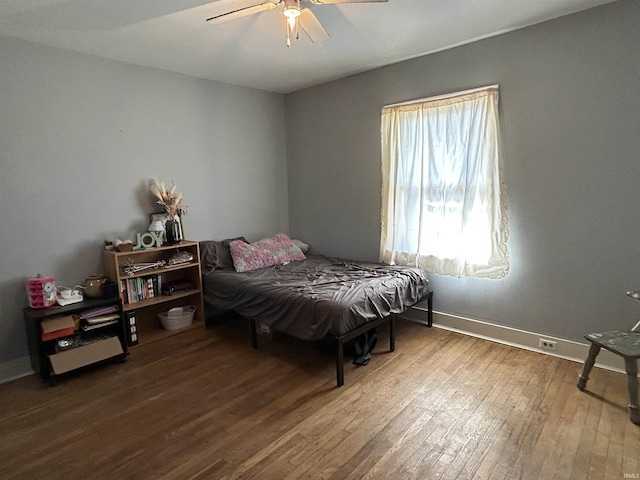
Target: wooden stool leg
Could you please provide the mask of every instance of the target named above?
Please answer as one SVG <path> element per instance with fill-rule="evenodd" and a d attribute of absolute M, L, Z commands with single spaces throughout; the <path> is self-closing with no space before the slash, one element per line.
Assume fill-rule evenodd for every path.
<path fill-rule="evenodd" d="M 637 377 L 638 371 L 637 360 L 626 358 L 625 361 L 625 365 L 627 376 L 627 380 L 630 400 L 629 401 L 629 410 L 631 423 L 640 424 L 640 414 L 638 402 L 638 381 Z"/>
<path fill-rule="evenodd" d="M 595 363 L 596 358 L 601 348 L 601 347 L 597 345 L 592 343 L 590 347 L 587 359 L 585 361 L 582 374 L 579 377 L 578 381 L 577 386 L 580 390 L 585 390 L 587 382 L 589 378 L 589 374 L 591 370 Z"/>

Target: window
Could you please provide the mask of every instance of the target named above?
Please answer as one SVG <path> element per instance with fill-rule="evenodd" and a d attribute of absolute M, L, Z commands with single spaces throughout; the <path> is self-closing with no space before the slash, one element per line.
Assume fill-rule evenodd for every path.
<path fill-rule="evenodd" d="M 382 206 L 381 261 L 392 264 L 415 265 L 432 272 L 460 277 L 465 276 L 500 278 L 509 272 L 509 258 L 507 246 L 508 228 L 505 187 L 501 181 L 502 171 L 498 109 L 498 85 L 384 107 L 381 116 L 382 175 L 383 179 Z"/>

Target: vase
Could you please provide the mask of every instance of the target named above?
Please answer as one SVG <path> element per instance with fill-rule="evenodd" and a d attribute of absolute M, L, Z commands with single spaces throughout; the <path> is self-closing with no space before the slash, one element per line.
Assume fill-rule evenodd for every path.
<path fill-rule="evenodd" d="M 173 219 L 168 219 L 165 223 L 166 238 L 167 244 L 174 244 L 179 243 L 182 239 L 181 231 L 179 222 Z"/>

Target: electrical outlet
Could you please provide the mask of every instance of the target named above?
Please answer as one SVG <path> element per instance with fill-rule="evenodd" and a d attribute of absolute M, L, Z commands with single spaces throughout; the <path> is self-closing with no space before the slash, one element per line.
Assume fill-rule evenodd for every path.
<path fill-rule="evenodd" d="M 266 334 L 270 333 L 270 327 L 267 325 L 263 323 L 260 323 L 260 328 L 261 332 L 266 333 Z"/>
<path fill-rule="evenodd" d="M 551 351 L 556 351 L 557 343 L 557 342 L 550 340 L 541 338 L 539 341 L 539 348 L 544 350 Z"/>

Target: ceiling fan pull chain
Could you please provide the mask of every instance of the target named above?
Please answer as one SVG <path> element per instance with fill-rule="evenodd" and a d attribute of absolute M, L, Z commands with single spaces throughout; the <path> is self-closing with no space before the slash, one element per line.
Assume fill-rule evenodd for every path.
<path fill-rule="evenodd" d="M 299 14 L 296 18 L 295 23 L 295 37 L 297 41 L 299 38 L 299 17 L 300 13 Z M 297 2 L 298 12 L 301 12 L 300 5 L 300 0 L 297 0 Z"/>

